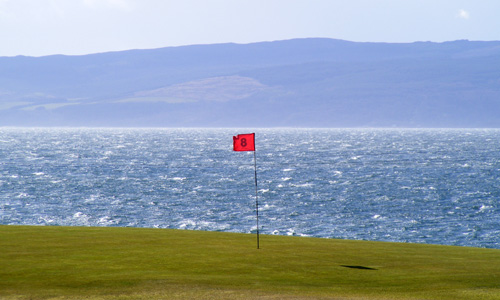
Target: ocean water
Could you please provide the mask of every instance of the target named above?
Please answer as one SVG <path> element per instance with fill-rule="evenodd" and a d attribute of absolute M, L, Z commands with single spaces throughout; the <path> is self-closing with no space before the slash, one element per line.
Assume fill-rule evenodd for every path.
<path fill-rule="evenodd" d="M 492 129 L 256 129 L 256 147 L 260 232 L 266 234 L 293 235 L 333 238 L 440 244 L 495 248 L 500 248 L 500 130 Z M 0 128 L 0 224 L 153 227 L 251 233 L 256 231 L 254 165 L 253 152 L 232 152 L 232 136 L 252 131 L 241 129 L 38 129 Z"/>

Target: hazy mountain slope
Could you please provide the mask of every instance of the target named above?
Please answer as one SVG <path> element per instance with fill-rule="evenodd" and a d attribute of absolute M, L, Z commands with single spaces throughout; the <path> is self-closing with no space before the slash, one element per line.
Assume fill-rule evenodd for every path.
<path fill-rule="evenodd" d="M 413 43 L 409 44 L 359 43 L 328 39 L 297 39 L 292 40 L 241 45 L 234 44 L 201 45 L 145 50 L 135 50 L 78 56 L 16 57 L 0 57 L 0 126 L 243 126 L 256 127 L 275 126 L 352 127 L 368 126 L 383 127 L 500 127 L 500 42 L 481 42 L 459 41 L 443 43 Z"/>

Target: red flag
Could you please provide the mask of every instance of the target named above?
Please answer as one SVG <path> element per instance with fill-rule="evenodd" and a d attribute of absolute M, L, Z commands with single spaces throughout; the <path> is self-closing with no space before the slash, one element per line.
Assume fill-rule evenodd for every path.
<path fill-rule="evenodd" d="M 252 133 L 248 134 L 240 134 L 236 136 L 233 136 L 233 150 L 236 151 L 255 151 L 255 133 Z"/>

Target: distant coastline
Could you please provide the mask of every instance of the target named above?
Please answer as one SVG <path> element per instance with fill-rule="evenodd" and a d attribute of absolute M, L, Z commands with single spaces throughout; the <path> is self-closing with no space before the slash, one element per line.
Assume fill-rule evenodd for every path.
<path fill-rule="evenodd" d="M 464 40 L 440 43 L 425 42 L 407 43 L 362 43 L 331 39 L 311 38 L 247 44 L 221 44 L 174 47 L 146 50 L 134 50 L 77 56 L 13 57 L 0 57 L 0 126 L 147 127 L 295 127 L 336 128 L 368 127 L 427 128 L 500 128 L 500 68 L 500 41 L 485 42 Z"/>

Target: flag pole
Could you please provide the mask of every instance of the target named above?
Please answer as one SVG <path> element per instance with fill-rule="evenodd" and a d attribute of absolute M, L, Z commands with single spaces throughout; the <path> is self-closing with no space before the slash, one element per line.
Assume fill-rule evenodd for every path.
<path fill-rule="evenodd" d="M 257 249 L 260 249 L 259 236 L 259 211 L 258 194 L 257 175 L 256 155 L 256 152 L 254 149 L 254 158 L 255 184 L 255 190 L 256 208 L 256 216 L 257 230 L 256 235 L 257 233 Z"/>
<path fill-rule="evenodd" d="M 257 234 L 257 249 L 261 248 L 260 247 L 259 234 L 259 210 L 258 195 L 257 172 L 256 156 L 255 143 L 255 133 L 248 134 L 240 134 L 236 136 L 233 136 L 233 151 L 252 151 L 254 152 L 255 188 L 255 206 L 256 210 Z"/>

